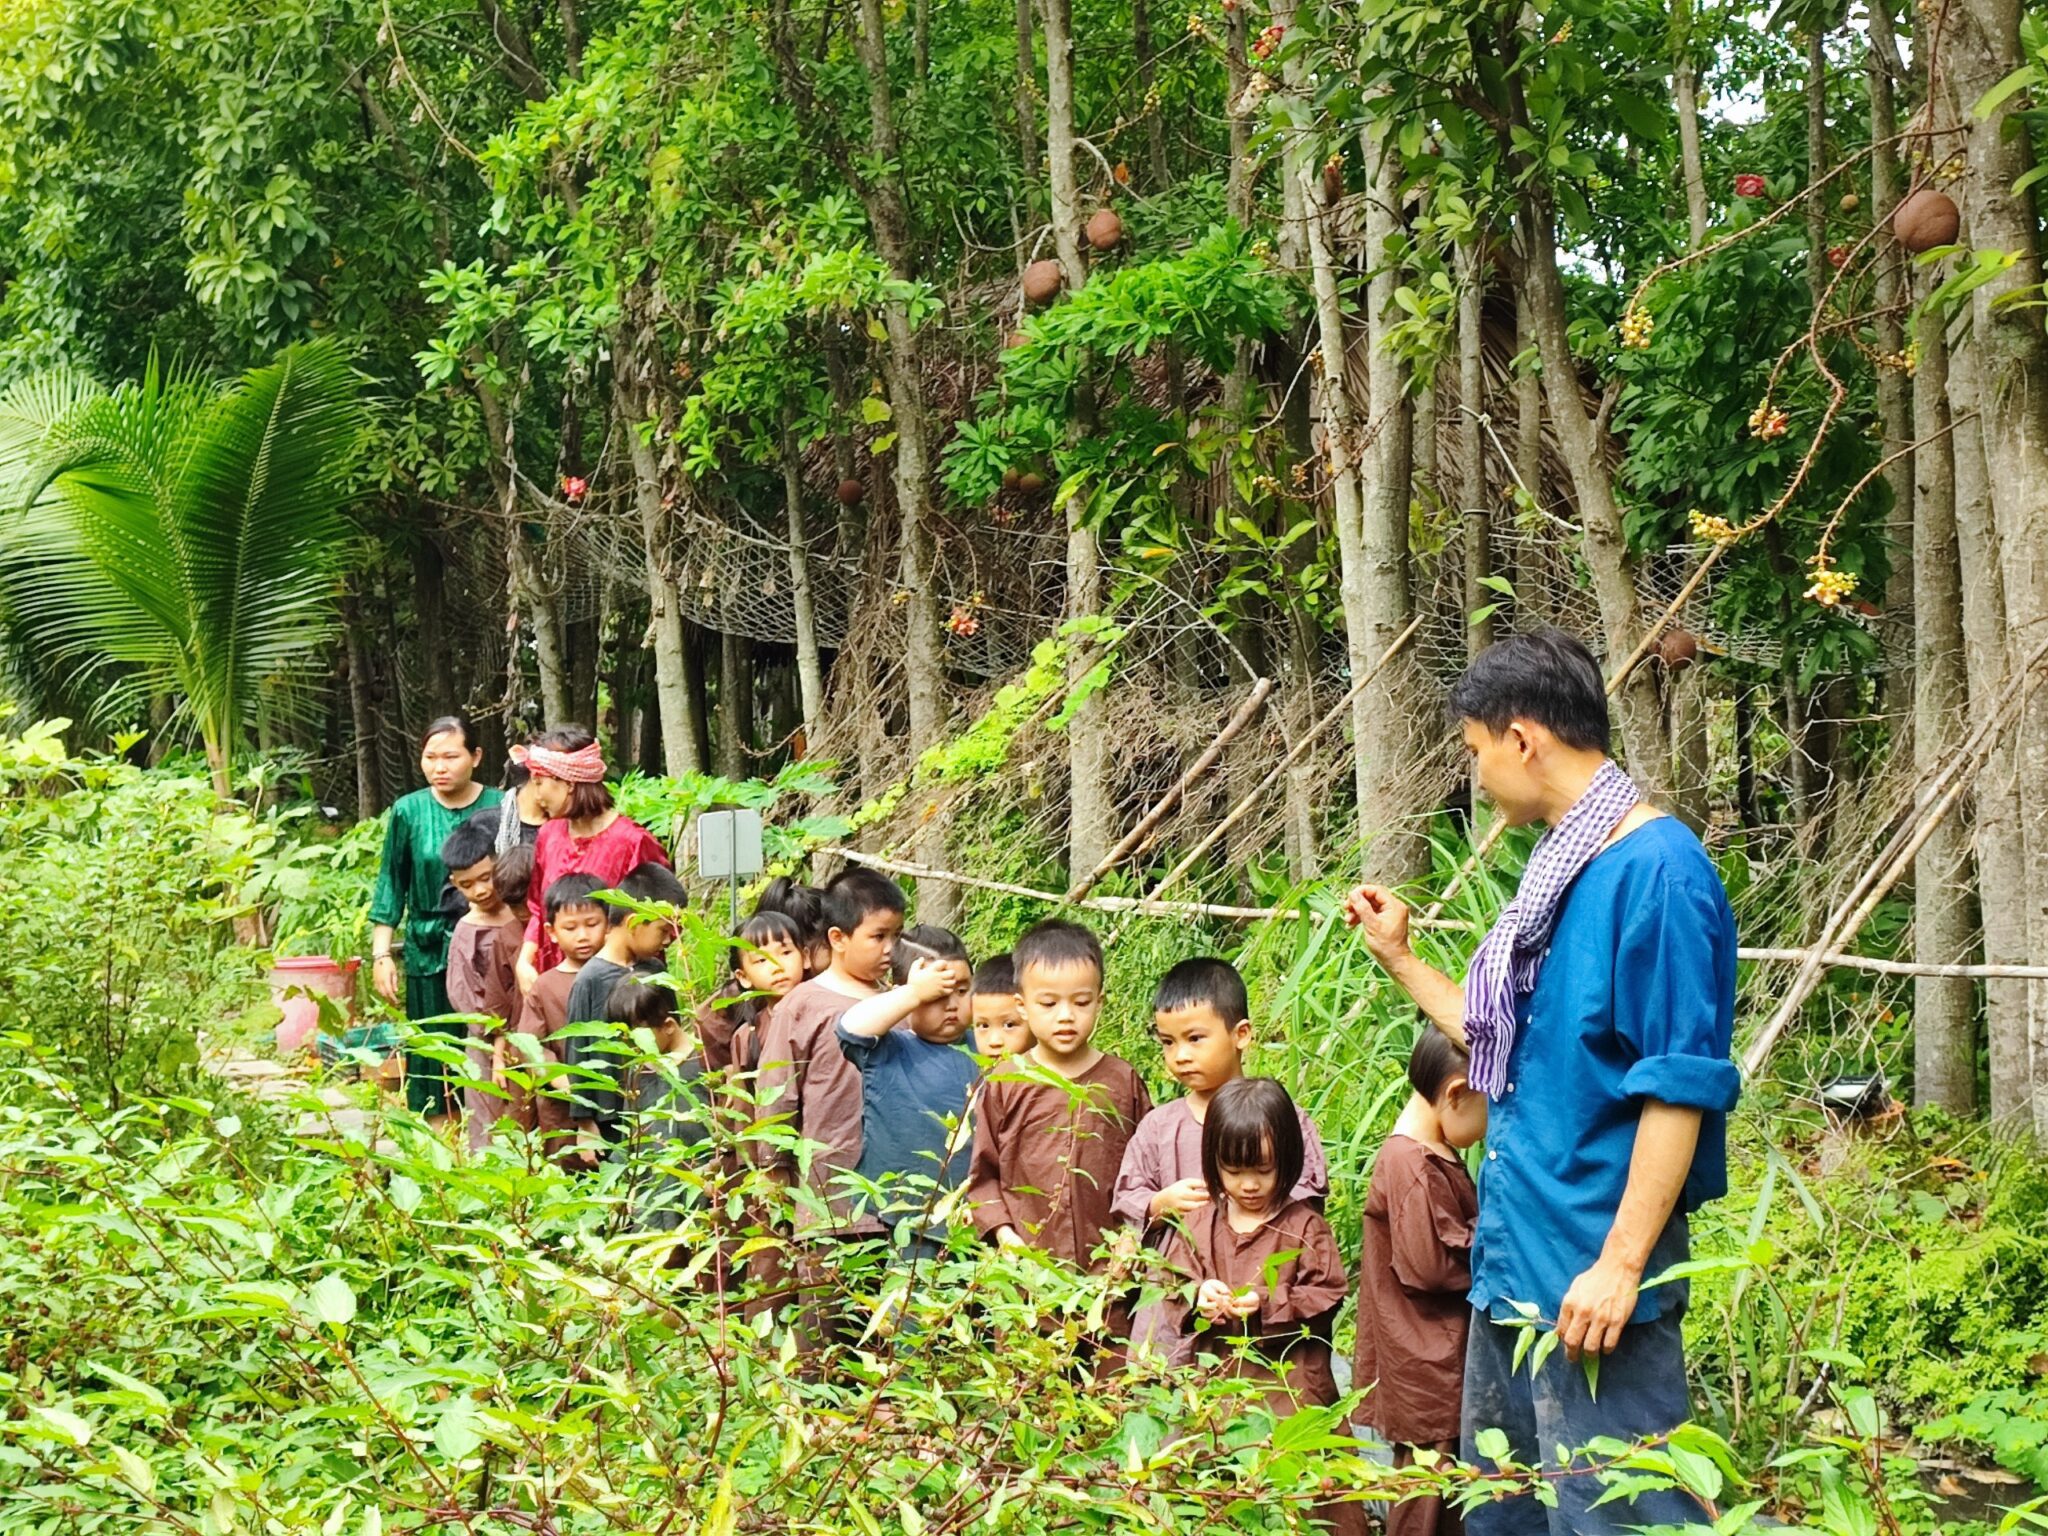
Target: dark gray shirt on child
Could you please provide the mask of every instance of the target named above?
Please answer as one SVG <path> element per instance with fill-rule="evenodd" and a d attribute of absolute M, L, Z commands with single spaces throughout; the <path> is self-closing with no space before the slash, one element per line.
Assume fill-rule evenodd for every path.
<path fill-rule="evenodd" d="M 941 1190 L 955 1188 L 966 1180 L 972 1142 L 965 1126 L 970 1096 L 981 1072 L 977 1060 L 961 1045 L 928 1041 L 915 1035 L 905 1024 L 879 1037 L 863 1037 L 836 1026 L 839 1050 L 861 1073 L 863 1100 L 863 1137 L 858 1176 L 883 1190 L 880 1209 L 871 1195 L 862 1200 L 888 1226 L 919 1218 L 935 1198 L 927 1185 L 890 1190 L 910 1178 L 936 1181 Z"/>

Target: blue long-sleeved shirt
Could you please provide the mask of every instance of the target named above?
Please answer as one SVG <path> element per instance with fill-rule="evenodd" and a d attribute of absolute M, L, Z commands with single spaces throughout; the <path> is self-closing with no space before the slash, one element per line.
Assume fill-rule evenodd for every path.
<path fill-rule="evenodd" d="M 1699 1140 L 1678 1207 L 1645 1268 L 1645 1279 L 1688 1257 L 1686 1213 L 1726 1192 L 1725 1119 L 1738 1098 L 1739 1076 L 1730 1056 L 1735 992 L 1736 938 L 1733 916 L 1717 872 L 1693 833 L 1668 816 L 1646 824 L 1597 855 L 1568 892 L 1534 991 L 1520 1000 L 1506 1092 L 1491 1107 L 1472 1260 L 1471 1304 L 1497 1318 L 1513 1316 L 1509 1301 L 1534 1302 L 1545 1320 L 1556 1320 L 1564 1292 L 1599 1256 L 1625 1190 L 1639 1117 L 1647 1099 L 1702 1110 Z M 1684 1300 L 1682 1282 L 1643 1291 L 1632 1319 L 1645 1322 Z"/>

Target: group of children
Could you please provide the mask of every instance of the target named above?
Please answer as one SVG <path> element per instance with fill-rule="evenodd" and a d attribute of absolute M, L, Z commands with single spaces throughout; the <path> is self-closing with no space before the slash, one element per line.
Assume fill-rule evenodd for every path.
<path fill-rule="evenodd" d="M 496 854 L 459 827 L 442 854 L 469 907 L 451 946 L 449 996 L 457 1010 L 511 1025 L 474 1034 L 469 1133 L 480 1144 L 499 1115 L 514 1115 L 566 1167 L 594 1168 L 623 1136 L 704 1141 L 706 1113 L 697 1083 L 708 1072 L 748 1086 L 754 1114 L 790 1133 L 755 1140 L 766 1166 L 797 1194 L 797 1242 L 814 1284 L 830 1285 L 832 1242 L 886 1232 L 910 1259 L 937 1256 L 960 1217 L 997 1246 L 1026 1247 L 1120 1282 L 1104 1347 L 1113 1354 L 1209 1364 L 1259 1379 L 1276 1414 L 1338 1400 L 1331 1329 L 1352 1287 L 1323 1209 L 1329 1171 L 1316 1127 L 1275 1080 L 1244 1075 L 1254 1031 L 1244 980 L 1222 959 L 1185 960 L 1159 980 L 1152 1012 L 1165 1069 L 1184 1092 L 1155 1107 L 1139 1070 L 1093 1044 L 1103 1002 L 1103 953 L 1087 928 L 1053 919 L 1027 930 L 1010 953 L 973 964 L 957 936 L 935 925 L 906 926 L 902 888 L 871 869 L 849 868 L 820 889 L 777 880 L 734 936 L 731 979 L 684 1024 L 673 992 L 650 981 L 677 930 L 602 899 L 595 876 L 564 874 L 540 896 L 540 916 L 561 960 L 520 997 L 513 969 L 526 923 L 521 849 Z M 1459 1153 L 1484 1135 L 1486 1099 L 1470 1089 L 1458 1047 L 1426 1028 L 1410 1062 L 1411 1099 L 1377 1161 L 1366 1201 L 1354 1379 L 1372 1387 L 1360 1416 L 1407 1457 L 1417 1448 L 1456 1449 L 1475 1192 Z M 617 884 L 635 904 L 682 903 L 686 892 L 665 865 L 645 863 Z M 648 1030 L 659 1050 L 622 1071 L 603 1031 L 571 1028 L 588 1020 Z M 1421 1536 L 1453 1518 L 1420 1498 L 1390 1511 L 1389 1530 Z M 558 1094 L 510 1091 L 519 1057 L 564 1085 Z M 673 1225 L 674 1211 L 656 1194 L 634 1206 L 650 1228 Z"/>

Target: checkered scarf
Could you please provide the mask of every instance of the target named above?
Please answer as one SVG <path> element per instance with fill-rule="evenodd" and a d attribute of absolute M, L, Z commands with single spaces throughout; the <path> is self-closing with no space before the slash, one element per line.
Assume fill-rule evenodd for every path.
<path fill-rule="evenodd" d="M 1603 847 L 1619 822 L 1643 797 L 1624 771 L 1610 759 L 1602 763 L 1584 793 L 1537 842 L 1515 895 L 1472 956 L 1464 981 L 1465 1003 L 1464 1025 L 1470 1052 L 1470 1083 L 1490 1098 L 1499 1099 L 1506 1089 L 1508 1063 L 1517 1030 L 1516 999 L 1532 992 L 1565 897 L 1577 877 Z"/>

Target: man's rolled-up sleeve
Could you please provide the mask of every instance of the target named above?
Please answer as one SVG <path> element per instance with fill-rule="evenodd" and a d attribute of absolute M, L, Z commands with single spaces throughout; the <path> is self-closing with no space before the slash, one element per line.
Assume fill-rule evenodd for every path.
<path fill-rule="evenodd" d="M 1620 1091 L 1626 1096 L 1719 1113 L 1731 1111 L 1739 1096 L 1740 1076 L 1731 1058 L 1736 936 L 1725 896 L 1691 879 L 1665 879 L 1648 900 L 1634 901 L 1624 918 L 1615 975 L 1615 1023 L 1617 1034 L 1637 1056 L 1624 1075 Z"/>

